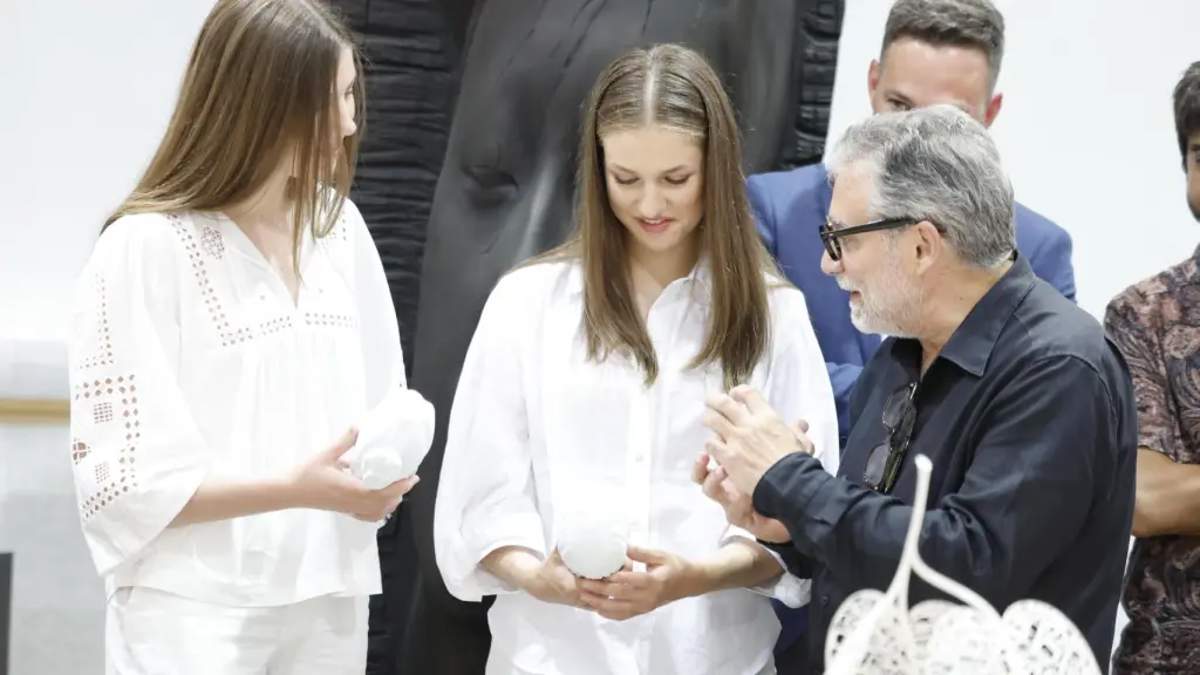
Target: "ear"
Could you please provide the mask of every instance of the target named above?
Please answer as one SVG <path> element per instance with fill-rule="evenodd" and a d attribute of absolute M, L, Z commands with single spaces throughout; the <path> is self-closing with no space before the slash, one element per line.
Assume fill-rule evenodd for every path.
<path fill-rule="evenodd" d="M 868 96 L 873 99 L 875 93 L 881 76 L 881 62 L 877 59 L 872 59 L 868 71 Z"/>
<path fill-rule="evenodd" d="M 984 127 L 990 127 L 999 113 L 1001 109 L 1003 101 L 1003 93 L 997 93 L 992 97 L 987 106 L 984 116 Z"/>
<path fill-rule="evenodd" d="M 923 273 L 933 266 L 939 259 L 946 255 L 948 250 L 945 238 L 935 225 L 928 220 L 924 220 L 913 226 L 912 230 L 916 235 L 916 264 L 918 273 Z"/>

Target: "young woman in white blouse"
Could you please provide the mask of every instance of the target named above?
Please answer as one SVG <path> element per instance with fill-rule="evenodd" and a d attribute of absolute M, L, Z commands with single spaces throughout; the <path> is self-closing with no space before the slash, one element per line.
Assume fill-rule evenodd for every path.
<path fill-rule="evenodd" d="M 367 598 L 381 589 L 374 530 L 418 480 L 413 476 L 372 491 L 348 471 L 358 424 L 370 409 L 406 387 L 396 318 L 378 253 L 358 211 L 347 199 L 362 116 L 358 62 L 351 35 L 326 7 L 313 0 L 218 0 L 193 47 L 174 116 L 142 180 L 106 224 L 80 280 L 70 352 L 74 473 L 85 537 L 107 589 L 107 656 L 109 673 L 238 674 L 357 673 L 365 670 Z M 418 417 L 433 413 L 417 396 Z M 386 442 L 410 441 L 400 432 Z"/>
<path fill-rule="evenodd" d="M 744 193 L 740 146 L 733 110 L 718 78 L 699 55 L 676 45 L 663 45 L 622 55 L 602 72 L 584 109 L 577 181 L 577 234 L 566 244 L 502 277 L 486 304 L 465 361 L 452 411 L 435 513 L 435 546 L 439 567 L 450 593 L 467 601 L 498 594 L 489 616 L 492 639 L 488 673 L 751 675 L 774 672 L 771 653 L 779 628 L 766 594 L 796 605 L 807 600 L 806 584 L 785 575 L 776 559 L 749 534 L 729 527 L 723 513 L 690 479 L 709 436 L 702 424 L 706 396 L 744 382 L 762 390 L 775 408 L 807 421 L 827 469 L 836 470 L 836 422 L 831 388 L 801 293 L 779 279 L 757 237 Z M 559 547 L 599 514 L 611 520 L 629 545 L 624 569 L 601 580 L 582 580 L 565 566 Z"/>

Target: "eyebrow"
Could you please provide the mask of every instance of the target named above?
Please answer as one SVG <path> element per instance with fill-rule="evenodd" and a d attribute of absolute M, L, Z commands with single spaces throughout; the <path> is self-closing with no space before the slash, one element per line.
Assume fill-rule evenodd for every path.
<path fill-rule="evenodd" d="M 660 175 L 670 174 L 682 170 L 690 169 L 690 167 L 681 164 L 661 172 Z M 611 164 L 610 167 L 614 170 L 621 171 L 627 173 L 632 173 L 636 174 L 637 172 L 617 164 Z"/>
<path fill-rule="evenodd" d="M 844 222 L 839 220 L 832 217 L 827 217 L 827 221 L 831 228 L 835 230 L 845 229 L 848 226 Z"/>

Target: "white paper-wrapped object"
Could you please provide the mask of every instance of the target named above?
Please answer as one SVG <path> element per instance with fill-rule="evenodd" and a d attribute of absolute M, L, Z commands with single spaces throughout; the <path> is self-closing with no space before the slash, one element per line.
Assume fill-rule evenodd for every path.
<path fill-rule="evenodd" d="M 360 424 L 357 441 L 348 459 L 352 473 L 371 489 L 379 489 L 415 473 L 432 443 L 434 431 L 434 407 L 416 391 L 397 388 L 367 414 Z"/>

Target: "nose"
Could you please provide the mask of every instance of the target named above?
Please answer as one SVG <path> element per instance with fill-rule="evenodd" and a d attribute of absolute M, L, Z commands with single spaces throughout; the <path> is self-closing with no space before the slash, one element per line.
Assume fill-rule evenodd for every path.
<path fill-rule="evenodd" d="M 822 254 L 820 264 L 821 269 L 823 273 L 829 276 L 835 276 L 844 271 L 842 260 L 835 261 L 830 257 L 829 253 L 826 249 Z"/>
<path fill-rule="evenodd" d="M 357 125 L 352 114 L 351 115 L 345 116 L 342 123 L 342 137 L 345 138 L 355 134 L 357 130 Z"/>
<path fill-rule="evenodd" d="M 648 220 L 652 220 L 660 217 L 666 209 L 666 199 L 662 192 L 655 186 L 649 185 L 643 189 L 638 201 L 638 212 L 640 217 Z"/>

